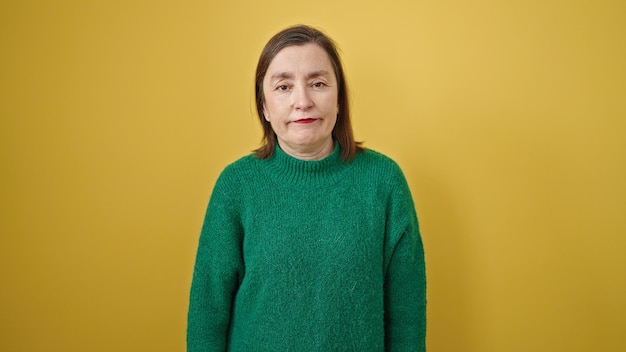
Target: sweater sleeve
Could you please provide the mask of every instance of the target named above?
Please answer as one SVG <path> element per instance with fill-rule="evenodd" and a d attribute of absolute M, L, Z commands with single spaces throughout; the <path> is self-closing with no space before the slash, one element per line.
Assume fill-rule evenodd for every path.
<path fill-rule="evenodd" d="M 385 350 L 396 352 L 413 351 L 425 351 L 426 325 L 426 282 L 423 246 L 420 234 L 416 212 L 408 186 L 404 177 L 398 168 L 398 176 L 391 192 L 391 196 L 388 205 L 388 214 L 385 255 Z"/>
<path fill-rule="evenodd" d="M 227 339 L 233 301 L 236 292 L 243 272 L 243 263 L 241 251 L 242 232 L 239 214 L 233 194 L 233 186 L 223 172 L 215 186 L 208 206 L 200 236 L 190 293 L 187 333 L 187 352 L 226 351 L 228 343 Z"/>

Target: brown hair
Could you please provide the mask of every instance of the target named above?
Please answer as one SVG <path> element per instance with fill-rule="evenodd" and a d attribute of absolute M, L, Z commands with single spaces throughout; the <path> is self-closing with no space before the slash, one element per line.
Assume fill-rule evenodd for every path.
<path fill-rule="evenodd" d="M 278 140 L 269 122 L 264 118 L 263 111 L 264 100 L 263 81 L 268 68 L 275 56 L 283 49 L 289 46 L 312 43 L 318 45 L 324 49 L 328 55 L 333 66 L 338 86 L 338 101 L 339 109 L 336 122 L 332 134 L 341 147 L 341 159 L 345 161 L 352 161 L 357 153 L 363 150 L 361 143 L 354 140 L 350 116 L 347 86 L 341 61 L 334 41 L 319 30 L 305 25 L 297 25 L 285 29 L 273 36 L 265 46 L 261 54 L 256 68 L 255 85 L 255 93 L 257 113 L 263 129 L 262 145 L 254 151 L 257 158 L 266 159 L 273 155 Z"/>

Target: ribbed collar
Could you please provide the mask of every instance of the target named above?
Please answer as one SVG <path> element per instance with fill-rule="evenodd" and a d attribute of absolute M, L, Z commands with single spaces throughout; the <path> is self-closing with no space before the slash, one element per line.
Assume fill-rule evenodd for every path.
<path fill-rule="evenodd" d="M 336 140 L 333 152 L 326 157 L 320 160 L 307 161 L 295 158 L 287 154 L 277 145 L 273 156 L 267 160 L 272 177 L 276 177 L 282 182 L 286 182 L 294 185 L 311 187 L 324 186 L 335 183 L 339 180 L 341 172 L 345 169 L 346 163 L 340 160 L 340 148 L 339 144 Z"/>

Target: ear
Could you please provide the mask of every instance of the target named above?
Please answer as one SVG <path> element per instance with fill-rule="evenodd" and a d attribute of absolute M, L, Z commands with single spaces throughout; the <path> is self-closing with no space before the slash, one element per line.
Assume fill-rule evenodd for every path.
<path fill-rule="evenodd" d="M 269 116 L 269 112 L 268 112 L 264 101 L 263 106 L 263 116 L 265 120 L 269 122 L 270 120 Z"/>

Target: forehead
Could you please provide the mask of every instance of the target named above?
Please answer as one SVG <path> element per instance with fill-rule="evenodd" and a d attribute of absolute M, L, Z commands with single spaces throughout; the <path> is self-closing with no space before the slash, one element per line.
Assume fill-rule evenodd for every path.
<path fill-rule="evenodd" d="M 271 77 L 278 73 L 289 73 L 293 75 L 306 74 L 315 71 L 325 71 L 334 77 L 334 70 L 329 56 L 325 50 L 320 46 L 312 43 L 301 45 L 294 45 L 286 47 L 279 51 L 269 64 L 266 74 L 266 78 Z"/>

